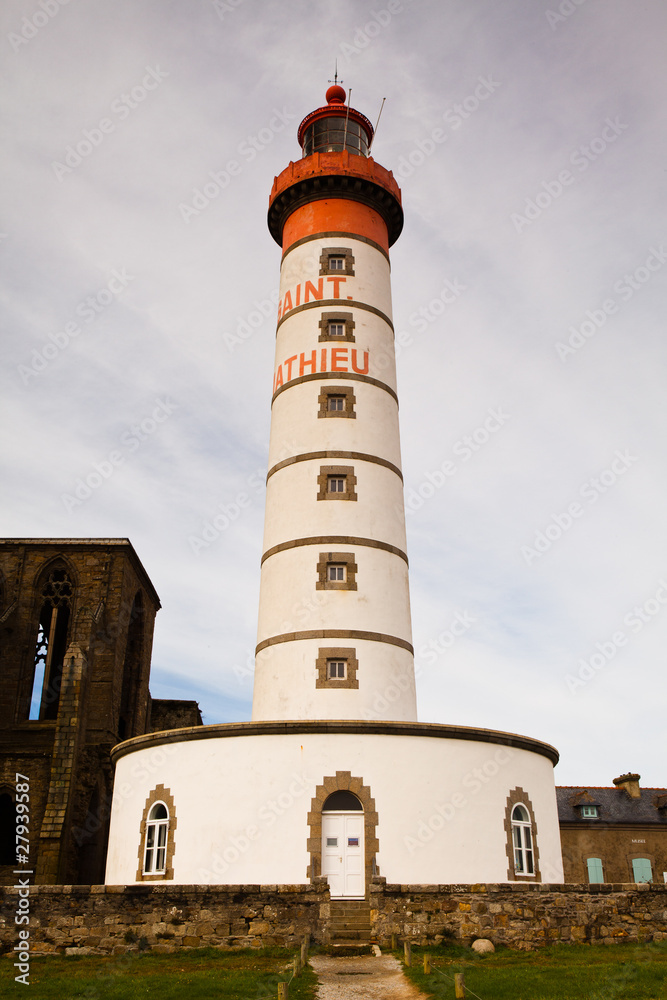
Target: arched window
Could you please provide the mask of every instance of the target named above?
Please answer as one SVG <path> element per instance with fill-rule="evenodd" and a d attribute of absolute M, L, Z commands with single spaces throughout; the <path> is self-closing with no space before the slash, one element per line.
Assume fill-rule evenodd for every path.
<path fill-rule="evenodd" d="M 511 818 L 513 851 L 514 851 L 514 869 L 516 875 L 535 875 L 534 863 L 533 846 L 530 815 L 523 804 L 516 804 L 513 809 Z"/>
<path fill-rule="evenodd" d="M 160 874 L 166 872 L 166 863 L 167 843 L 169 824 L 169 812 L 164 802 L 157 802 L 152 807 L 147 818 L 143 874 Z"/>
<path fill-rule="evenodd" d="M 363 811 L 362 804 L 356 795 L 346 790 L 338 790 L 329 795 L 322 808 L 322 812 L 333 811 Z"/>
<path fill-rule="evenodd" d="M 55 719 L 57 715 L 64 657 L 67 648 L 73 591 L 72 582 L 64 568 L 52 568 L 42 588 L 35 653 L 32 695 L 29 713 L 29 720 Z"/>
<path fill-rule="evenodd" d="M 140 831 L 138 854 L 137 882 L 146 881 L 173 880 L 174 876 L 173 861 L 175 846 L 174 836 L 177 824 L 177 818 L 174 800 L 170 790 L 161 784 L 157 784 L 149 794 L 145 803 Z"/>
<path fill-rule="evenodd" d="M 504 823 L 506 838 L 506 851 L 508 862 L 508 881 L 529 881 L 542 882 L 542 876 L 540 871 L 538 833 L 535 812 L 529 795 L 522 787 L 518 786 L 510 790 L 506 800 Z"/>

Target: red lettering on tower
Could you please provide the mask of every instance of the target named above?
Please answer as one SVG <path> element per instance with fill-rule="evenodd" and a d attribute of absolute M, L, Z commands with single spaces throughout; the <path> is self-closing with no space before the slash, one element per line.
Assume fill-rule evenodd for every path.
<path fill-rule="evenodd" d="M 339 287 L 341 282 L 345 282 L 347 278 L 339 276 L 330 276 L 326 279 L 334 284 L 333 297 L 339 299 L 340 295 Z"/>
<path fill-rule="evenodd" d="M 274 393 L 279 387 L 283 385 L 282 365 L 279 365 L 276 375 L 274 383 Z"/>
<path fill-rule="evenodd" d="M 348 371 L 348 347 L 337 347 L 331 349 L 331 371 L 336 372 L 340 371 L 344 372 Z"/>
<path fill-rule="evenodd" d="M 351 352 L 351 365 L 354 372 L 361 374 L 368 374 L 369 368 L 369 351 L 364 351 L 364 367 L 357 367 L 357 349 L 353 348 Z"/>
<path fill-rule="evenodd" d="M 292 363 L 298 359 L 296 355 L 287 359 L 284 363 L 287 367 L 287 372 L 286 381 L 290 381 L 292 378 Z"/>
<path fill-rule="evenodd" d="M 303 376 L 306 367 L 310 367 L 312 373 L 316 373 L 316 363 L 317 353 L 314 349 L 311 354 L 311 360 L 306 360 L 304 352 L 300 354 L 299 363 L 299 375 Z"/>
<path fill-rule="evenodd" d="M 304 303 L 308 303 L 312 297 L 315 300 L 319 300 L 323 299 L 323 278 L 319 278 L 317 288 L 315 286 L 310 280 L 306 281 Z"/>
<path fill-rule="evenodd" d="M 293 307 L 291 293 L 290 291 L 287 291 L 283 300 L 283 315 L 288 311 L 292 309 Z"/>

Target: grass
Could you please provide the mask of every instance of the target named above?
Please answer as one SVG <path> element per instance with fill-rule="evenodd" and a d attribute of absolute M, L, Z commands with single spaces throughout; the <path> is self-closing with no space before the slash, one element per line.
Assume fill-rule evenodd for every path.
<path fill-rule="evenodd" d="M 117 956 L 51 956 L 31 959 L 29 996 L 41 1000 L 152 1000 L 276 1000 L 279 982 L 289 980 L 292 973 L 288 967 L 297 952 L 274 948 L 222 951 L 212 948 L 179 951 L 166 955 L 135 952 Z M 317 979 L 312 969 L 306 966 L 290 983 L 289 1000 L 314 1000 Z M 21 985 L 14 982 L 13 958 L 5 955 L 0 961 L 0 997 L 16 997 Z"/>
<path fill-rule="evenodd" d="M 467 998 L 474 992 L 483 1000 L 665 1000 L 667 996 L 667 941 L 644 945 L 621 944 L 612 946 L 556 945 L 531 952 L 519 952 L 501 948 L 492 954 L 479 956 L 467 949 L 453 945 L 436 948 L 412 948 L 412 966 L 404 972 L 412 982 L 429 997 L 451 999 L 454 995 L 453 973 L 464 972 Z M 433 971 L 428 977 L 423 974 L 423 953 L 430 954 Z"/>

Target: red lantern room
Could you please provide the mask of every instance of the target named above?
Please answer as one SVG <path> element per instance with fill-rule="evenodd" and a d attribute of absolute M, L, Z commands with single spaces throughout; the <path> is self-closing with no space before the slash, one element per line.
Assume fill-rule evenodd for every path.
<path fill-rule="evenodd" d="M 354 155 L 368 156 L 374 130 L 369 120 L 361 113 L 345 104 L 346 95 L 344 89 L 339 85 L 332 85 L 326 92 L 327 105 L 312 112 L 302 121 L 298 131 L 298 140 L 302 148 L 304 158 L 316 152 L 335 152 L 347 150 Z"/>

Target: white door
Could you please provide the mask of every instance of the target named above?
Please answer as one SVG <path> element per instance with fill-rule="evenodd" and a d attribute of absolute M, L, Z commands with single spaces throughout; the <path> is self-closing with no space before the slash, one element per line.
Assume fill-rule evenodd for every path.
<path fill-rule="evenodd" d="M 364 857 L 364 812 L 358 811 L 350 813 L 332 812 L 322 813 L 322 873 L 328 878 L 331 897 L 364 898 L 365 892 Z"/>

